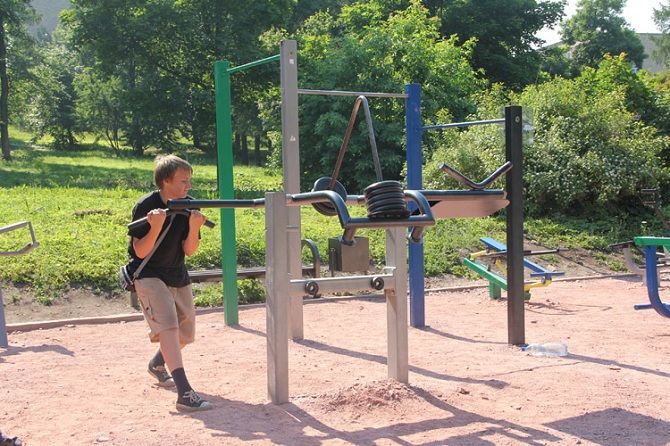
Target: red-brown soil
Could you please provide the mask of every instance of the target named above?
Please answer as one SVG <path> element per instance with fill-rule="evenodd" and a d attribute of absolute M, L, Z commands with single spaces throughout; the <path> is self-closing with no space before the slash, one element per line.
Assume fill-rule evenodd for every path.
<path fill-rule="evenodd" d="M 651 311 L 634 312 L 633 304 L 647 301 L 645 289 L 638 279 L 606 279 L 557 283 L 534 291 L 525 312 L 526 342 L 564 341 L 570 353 L 567 357 L 534 357 L 507 343 L 506 301 L 490 301 L 486 289 L 428 294 L 426 301 L 426 329 L 409 328 L 409 385 L 386 380 L 386 305 L 381 299 L 320 300 L 304 305 L 305 340 L 290 343 L 290 403 L 277 406 L 267 402 L 265 312 L 263 306 L 241 310 L 239 327 L 226 327 L 221 313 L 199 315 L 197 342 L 183 351 L 191 384 L 216 406 L 212 411 L 187 415 L 175 412 L 175 392 L 154 387 L 144 368 L 155 347 L 148 342 L 144 321 L 98 325 L 77 325 L 9 334 L 10 348 L 0 350 L 0 431 L 21 438 L 26 445 L 162 445 L 166 444 L 399 445 L 670 445 L 670 321 Z"/>

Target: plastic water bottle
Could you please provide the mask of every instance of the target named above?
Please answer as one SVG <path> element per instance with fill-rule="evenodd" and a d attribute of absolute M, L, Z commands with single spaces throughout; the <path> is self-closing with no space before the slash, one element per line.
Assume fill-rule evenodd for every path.
<path fill-rule="evenodd" d="M 547 343 L 541 343 L 543 344 L 535 343 L 529 344 L 521 349 L 533 356 L 560 357 L 567 356 L 568 352 L 565 344 L 557 342 L 549 342 Z"/>

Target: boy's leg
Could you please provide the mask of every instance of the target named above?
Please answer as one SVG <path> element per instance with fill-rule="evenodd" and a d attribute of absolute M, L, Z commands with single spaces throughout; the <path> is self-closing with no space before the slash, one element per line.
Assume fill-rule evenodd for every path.
<path fill-rule="evenodd" d="M 179 328 L 173 336 L 177 337 L 173 341 L 179 348 L 179 357 L 181 360 L 181 354 L 180 349 L 186 345 L 194 341 L 195 333 L 195 310 L 192 291 L 190 285 L 179 288 L 171 288 L 174 298 Z M 168 362 L 174 380 L 177 386 L 179 396 L 176 405 L 177 409 L 181 411 L 197 411 L 210 409 L 212 407 L 210 403 L 202 399 L 192 388 L 189 383 L 185 373 L 183 367 L 174 369 L 170 367 L 170 363 Z"/>
<path fill-rule="evenodd" d="M 176 325 L 177 318 L 174 309 L 174 305 L 171 293 L 167 286 L 160 279 L 154 278 L 136 279 L 136 286 L 137 294 L 142 306 L 142 310 L 146 321 L 150 328 L 149 336 L 152 342 L 159 342 L 159 332 Z M 165 367 L 165 361 L 160 348 L 155 356 L 151 359 L 148 365 L 148 371 L 157 381 L 157 385 L 161 387 L 174 387 L 175 383 Z"/>
<path fill-rule="evenodd" d="M 195 325 L 195 311 L 190 287 L 178 288 L 167 287 L 161 280 L 153 278 L 136 280 L 136 287 L 150 331 L 150 337 L 152 341 L 160 343 L 160 350 L 166 364 L 172 375 L 172 379 L 177 387 L 178 395 L 176 406 L 179 411 L 195 411 L 206 410 L 212 407 L 210 403 L 204 400 L 192 389 L 184 371 L 181 353 L 181 349 L 184 345 L 193 341 Z"/>
<path fill-rule="evenodd" d="M 179 341 L 179 332 L 178 328 L 172 328 L 161 331 L 159 334 L 160 349 L 162 353 L 169 370 L 172 371 L 183 367 L 181 352 L 181 347 Z"/>

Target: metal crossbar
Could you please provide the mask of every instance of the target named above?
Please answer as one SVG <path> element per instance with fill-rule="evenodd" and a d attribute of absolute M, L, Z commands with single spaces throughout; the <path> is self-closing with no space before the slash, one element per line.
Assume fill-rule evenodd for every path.
<path fill-rule="evenodd" d="M 404 93 L 395 93 L 373 92 L 363 92 L 349 91 L 329 90 L 307 89 L 300 89 L 299 87 L 298 92 L 300 94 L 311 95 L 334 96 L 359 96 L 374 97 L 391 98 L 404 99 L 408 97 L 408 95 Z"/>

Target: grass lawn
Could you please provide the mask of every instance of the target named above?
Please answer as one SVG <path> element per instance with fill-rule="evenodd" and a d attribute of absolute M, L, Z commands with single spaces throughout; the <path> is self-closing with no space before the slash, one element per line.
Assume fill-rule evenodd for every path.
<path fill-rule="evenodd" d="M 83 285 L 103 290 L 115 290 L 118 269 L 126 260 L 127 235 L 126 228 L 132 207 L 139 196 L 152 189 L 153 157 L 117 156 L 110 150 L 53 151 L 28 144 L 29 135 L 13 132 L 14 142 L 13 161 L 0 163 L 0 226 L 27 219 L 33 223 L 40 246 L 30 254 L 19 257 L 5 257 L 0 272 L 0 281 L 33 286 L 37 296 L 47 303 L 69 286 Z M 425 233 L 426 274 L 452 273 L 459 275 L 470 274 L 460 262 L 465 250 L 480 250 L 479 237 L 489 236 L 505 240 L 505 216 L 478 219 L 459 219 L 443 220 Z M 611 243 L 629 238 L 639 232 L 639 217 L 635 216 L 592 220 L 555 216 L 527 220 L 525 226 L 529 238 L 542 242 L 546 246 L 560 246 L 571 248 L 601 249 Z M 245 266 L 264 265 L 265 247 L 264 210 L 236 210 L 236 229 L 238 245 L 238 263 Z M 237 198 L 262 198 L 264 191 L 280 189 L 282 180 L 280 173 L 257 167 L 235 166 L 234 177 Z M 327 239 L 342 234 L 337 219 L 324 217 L 306 206 L 302 210 L 302 238 L 314 239 L 327 264 Z M 216 198 L 216 166 L 213 160 L 194 155 L 188 158 L 194 166 L 194 188 L 191 194 L 197 198 Z M 204 229 L 201 247 L 196 255 L 188 259 L 190 268 L 212 268 L 220 265 L 220 233 L 218 225 L 214 230 Z M 383 231 L 359 231 L 370 237 L 371 255 L 378 263 L 384 259 Z M 0 250 L 16 249 L 27 241 L 28 232 L 16 231 L 0 237 Z M 206 209 L 207 218 L 219 223 L 218 210 Z M 365 213 L 362 208 L 352 213 Z M 649 213 L 648 221 L 655 218 Z"/>

